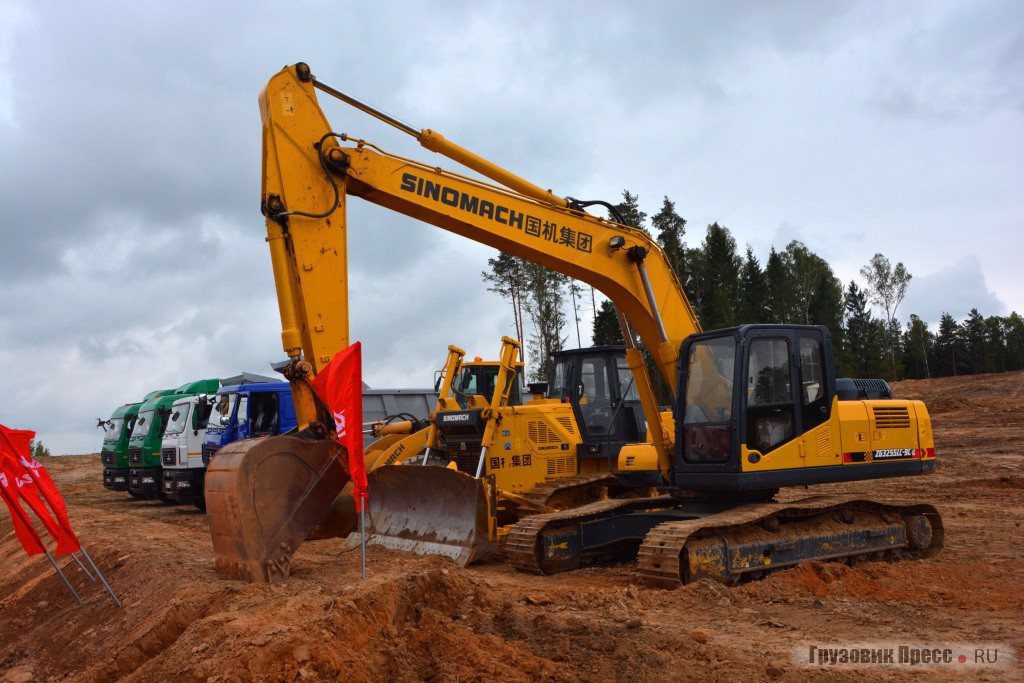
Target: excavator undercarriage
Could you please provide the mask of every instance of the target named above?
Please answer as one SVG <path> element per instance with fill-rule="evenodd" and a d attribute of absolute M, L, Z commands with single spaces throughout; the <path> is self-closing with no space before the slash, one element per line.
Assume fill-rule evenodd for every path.
<path fill-rule="evenodd" d="M 533 516 L 523 520 L 510 531 L 506 549 L 510 562 L 519 570 L 540 574 L 559 573 L 604 560 L 637 557 L 637 574 L 648 585 L 670 589 L 705 577 L 728 584 L 763 577 L 766 573 L 810 560 L 835 560 L 853 563 L 870 559 L 929 557 L 943 546 L 943 524 L 937 511 L 930 505 L 889 505 L 873 501 L 816 496 L 785 503 L 771 501 L 737 504 L 733 499 L 695 498 L 681 502 L 668 495 L 652 499 L 603 501 L 569 511 Z"/>

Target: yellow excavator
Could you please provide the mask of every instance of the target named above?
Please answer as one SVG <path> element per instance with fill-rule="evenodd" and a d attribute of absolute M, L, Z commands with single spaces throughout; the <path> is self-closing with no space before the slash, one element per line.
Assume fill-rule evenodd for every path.
<path fill-rule="evenodd" d="M 704 577 L 730 583 L 810 559 L 914 558 L 936 553 L 943 543 L 942 518 L 931 504 L 891 505 L 871 500 L 810 496 L 786 503 L 774 499 L 779 488 L 929 473 L 936 464 L 930 417 L 922 401 L 893 400 L 884 381 L 836 379 L 830 333 L 822 326 L 752 325 L 703 332 L 663 251 L 645 232 L 586 212 L 593 203 L 554 195 L 430 131 L 419 130 L 325 84 L 301 62 L 274 75 L 259 97 L 263 126 L 263 207 L 280 308 L 283 341 L 299 422 L 298 434 L 241 442 L 222 449 L 206 475 L 207 502 L 217 570 L 222 577 L 271 582 L 288 576 L 293 552 L 322 517 L 349 478 L 344 451 L 335 438 L 331 416 L 312 391 L 308 381 L 347 344 L 346 202 L 352 195 L 552 269 L 595 287 L 614 303 L 626 343 L 622 368 L 576 356 L 556 365 L 544 400 L 566 404 L 583 433 L 571 463 L 578 473 L 608 468 L 619 486 L 657 490 L 661 495 L 608 499 L 522 518 L 509 529 L 505 551 L 517 569 L 556 574 L 607 557 L 637 557 L 637 571 L 648 584 L 670 587 Z M 477 457 L 475 472 L 426 466 L 407 470 L 431 471 L 432 505 L 417 509 L 381 509 L 375 523 L 422 542 L 415 550 L 434 553 L 438 545 L 465 544 L 468 525 L 481 533 L 470 544 L 490 545 L 497 493 L 480 484 L 505 464 L 493 451 Z M 422 145 L 489 179 L 482 181 L 387 153 L 367 142 L 333 130 L 319 106 L 316 91 L 331 95 L 417 138 Z M 644 422 L 627 441 L 595 438 L 625 419 L 620 401 L 625 387 L 636 392 Z M 673 392 L 672 406 L 660 410 L 634 333 Z M 522 446 L 501 434 L 502 456 L 513 458 Z M 427 478 L 407 481 L 408 490 Z"/>

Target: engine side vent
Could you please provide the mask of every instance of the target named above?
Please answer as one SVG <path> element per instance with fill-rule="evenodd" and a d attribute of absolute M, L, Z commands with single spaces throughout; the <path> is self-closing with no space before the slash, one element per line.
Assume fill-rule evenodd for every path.
<path fill-rule="evenodd" d="M 571 416 L 565 415 L 567 416 L 561 416 L 556 418 L 556 420 L 559 424 L 562 427 L 570 434 L 575 434 L 576 432 L 574 422 Z"/>
<path fill-rule="evenodd" d="M 818 429 L 817 440 L 817 449 L 819 455 L 826 455 L 832 452 L 830 434 L 830 430 L 826 428 Z"/>
<path fill-rule="evenodd" d="M 544 420 L 535 420 L 528 423 L 528 436 L 529 440 L 536 444 L 543 445 L 562 442 L 557 433 L 552 430 Z"/>
<path fill-rule="evenodd" d="M 142 460 L 142 448 L 138 447 L 133 447 L 129 449 L 128 455 L 130 463 L 137 464 L 141 464 Z"/>
<path fill-rule="evenodd" d="M 875 422 L 875 426 L 880 429 L 894 429 L 909 428 L 911 423 L 909 412 L 907 406 L 873 406 L 872 411 Z"/>
<path fill-rule="evenodd" d="M 161 451 L 162 464 L 166 466 L 172 466 L 177 464 L 177 448 L 163 448 Z"/>
<path fill-rule="evenodd" d="M 547 477 L 561 477 L 571 473 L 575 473 L 575 458 L 571 456 L 561 456 L 557 457 L 547 457 Z"/>

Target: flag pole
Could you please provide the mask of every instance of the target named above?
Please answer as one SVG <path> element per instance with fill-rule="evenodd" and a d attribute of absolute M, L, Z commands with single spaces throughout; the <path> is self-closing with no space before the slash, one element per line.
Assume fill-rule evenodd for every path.
<path fill-rule="evenodd" d="M 96 577 L 94 577 L 80 560 L 75 553 L 71 553 L 71 556 L 82 570 L 88 577 L 88 578 L 94 582 L 96 581 Z"/>
<path fill-rule="evenodd" d="M 114 593 L 103 575 L 95 564 L 90 556 L 83 546 L 79 548 L 100 579 L 103 585 L 112 598 L 118 608 L 124 608 L 121 602 Z"/>
<path fill-rule="evenodd" d="M 360 493 L 360 522 L 361 544 L 362 572 L 362 579 L 366 580 L 366 544 L 365 521 L 365 507 L 366 501 L 365 494 Z"/>
<path fill-rule="evenodd" d="M 67 578 L 56 563 L 51 554 L 48 551 L 44 553 L 55 570 L 60 576 L 66 586 L 75 598 L 79 605 L 84 605 L 81 599 L 70 583 Z"/>

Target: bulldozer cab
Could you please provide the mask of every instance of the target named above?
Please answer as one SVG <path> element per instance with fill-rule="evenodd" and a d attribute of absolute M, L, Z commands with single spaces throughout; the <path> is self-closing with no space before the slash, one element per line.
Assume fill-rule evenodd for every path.
<path fill-rule="evenodd" d="M 477 360 L 464 363 L 462 369 L 453 386 L 453 390 L 457 402 L 461 409 L 466 410 L 473 408 L 470 404 L 470 396 L 482 396 L 485 402 L 489 402 L 491 397 L 494 393 L 496 381 L 500 370 L 500 364 L 496 362 L 485 362 Z M 508 399 L 508 405 L 522 405 L 522 390 L 523 364 L 518 362 L 516 375 Z"/>
<path fill-rule="evenodd" d="M 644 441 L 646 437 L 646 423 L 633 376 L 626 363 L 625 346 L 604 346 L 584 349 L 566 350 L 553 354 L 547 396 L 571 404 L 582 439 L 577 448 L 579 458 L 608 458 L 614 461 L 623 445 Z"/>

